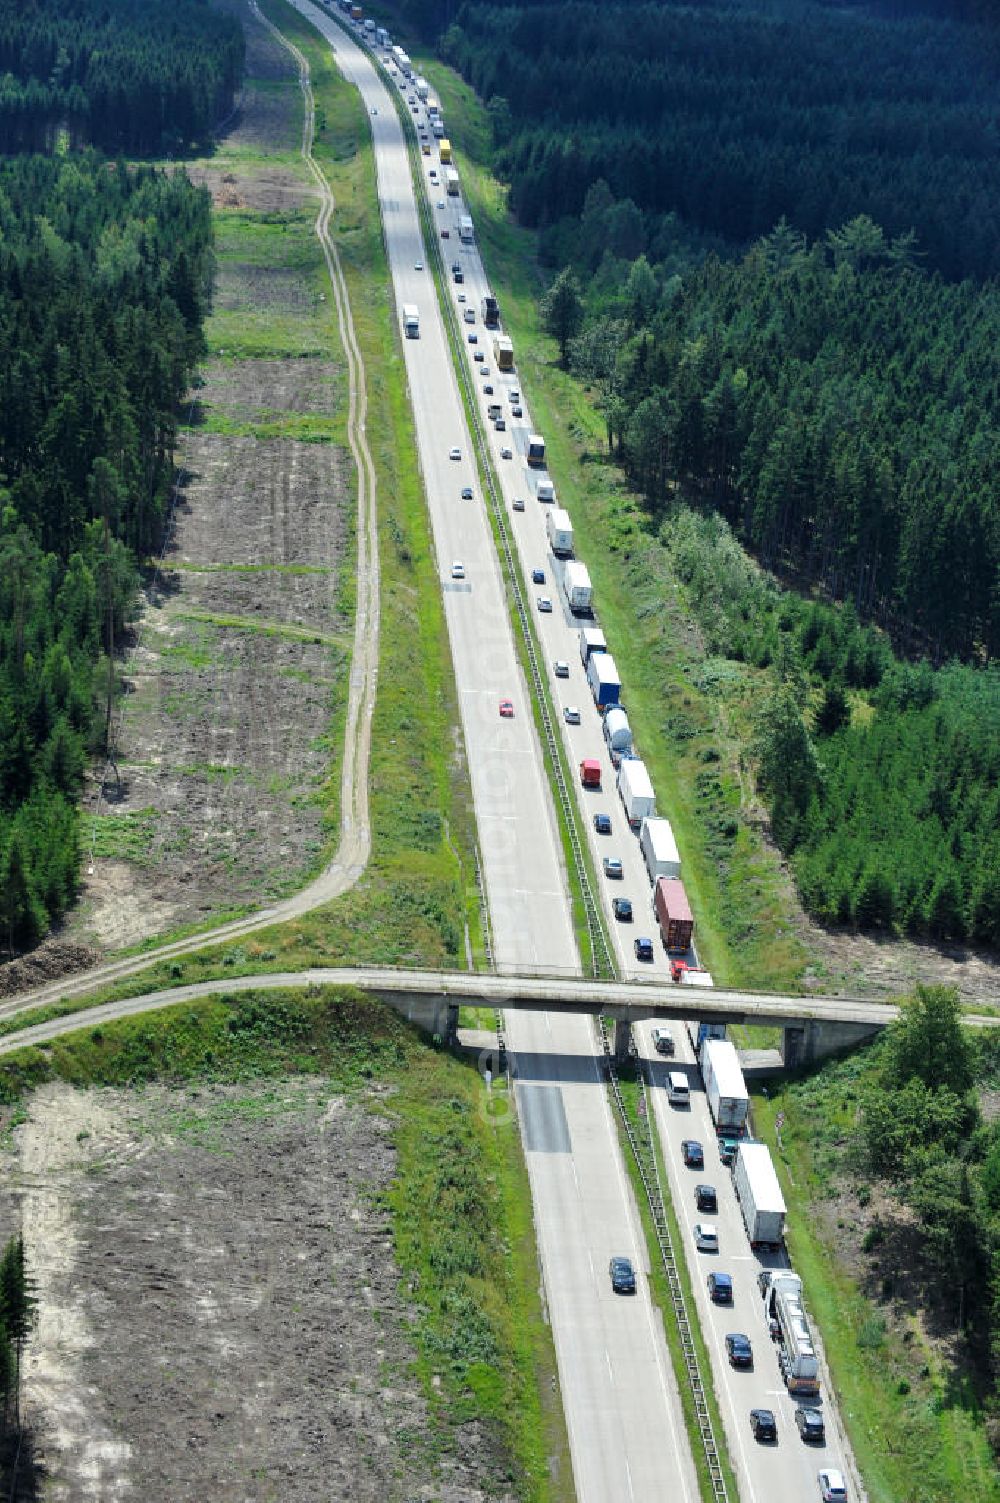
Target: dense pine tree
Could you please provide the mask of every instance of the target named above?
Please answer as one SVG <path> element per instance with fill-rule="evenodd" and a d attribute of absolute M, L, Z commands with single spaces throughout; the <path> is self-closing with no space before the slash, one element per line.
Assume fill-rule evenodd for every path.
<path fill-rule="evenodd" d="M 74 896 L 79 863 L 76 799 L 95 733 L 92 691 L 95 661 L 108 647 L 108 622 L 117 641 L 133 606 L 137 562 L 156 547 L 171 478 L 176 406 L 202 348 L 201 327 L 212 269 L 208 196 L 181 175 L 168 175 L 86 154 L 65 158 L 20 157 L 0 163 L 0 767 L 0 948 L 13 951 L 37 942 Z"/>
<path fill-rule="evenodd" d="M 47 151 L 64 132 L 72 145 L 93 144 L 113 153 L 147 154 L 181 150 L 208 139 L 212 127 L 230 111 L 243 71 L 244 39 L 238 22 L 198 0 L 66 0 L 61 4 L 0 0 L 0 152 Z"/>

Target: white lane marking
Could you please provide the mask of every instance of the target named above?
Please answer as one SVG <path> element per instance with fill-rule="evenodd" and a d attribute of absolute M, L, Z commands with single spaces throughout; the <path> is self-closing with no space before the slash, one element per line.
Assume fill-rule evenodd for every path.
<path fill-rule="evenodd" d="M 647 1292 L 643 1299 L 644 1312 L 654 1352 L 664 1408 L 668 1424 L 671 1448 L 678 1462 L 675 1480 L 680 1482 L 684 1503 L 689 1503 L 691 1497 L 685 1461 L 689 1462 L 694 1472 L 693 1452 L 685 1434 L 679 1435 L 675 1420 L 675 1397 L 669 1386 L 663 1359 L 666 1354 L 671 1378 L 674 1372 L 667 1351 L 662 1321 L 655 1309 Z M 630 1187 L 627 1182 L 608 1092 L 602 1089 L 601 1095 L 607 1131 L 609 1135 L 621 1194 L 632 1233 L 635 1267 L 645 1267 L 644 1259 L 638 1256 L 638 1248 L 646 1249 L 645 1239 L 635 1221 L 636 1213 Z M 695 1473 L 693 1503 L 698 1503 L 700 1492 Z M 596 1047 L 592 1055 L 595 1071 L 599 1070 Z M 676 1403 L 680 1407 L 679 1386 Z"/>

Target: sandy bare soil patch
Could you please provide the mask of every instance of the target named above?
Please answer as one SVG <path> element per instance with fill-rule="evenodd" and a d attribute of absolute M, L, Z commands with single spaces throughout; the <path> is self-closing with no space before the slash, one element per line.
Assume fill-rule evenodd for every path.
<path fill-rule="evenodd" d="M 213 912 L 284 893 L 314 865 L 324 836 L 318 794 L 332 758 L 326 733 L 348 669 L 346 622 L 336 609 L 338 566 L 343 552 L 345 480 L 339 453 L 331 446 L 192 433 L 182 442 L 185 468 L 162 586 L 149 592 L 135 647 L 126 664 L 127 697 L 120 741 L 122 785 L 110 790 L 97 823 L 98 856 L 73 928 L 115 948 Z"/>
<path fill-rule="evenodd" d="M 345 399 L 339 350 L 327 348 L 300 236 L 294 265 L 283 263 L 281 240 L 247 238 L 249 260 L 242 261 L 240 231 L 219 262 L 214 304 L 228 316 L 273 314 L 282 321 L 282 349 L 301 348 L 310 358 L 213 359 L 207 365 L 177 448 L 178 484 L 173 527 L 162 570 L 147 593 L 124 670 L 127 688 L 119 739 L 121 782 L 108 789 L 85 855 L 82 898 L 64 933 L 70 942 L 114 950 L 236 908 L 263 904 L 302 884 L 317 867 L 326 833 L 319 793 L 340 758 L 329 734 L 346 695 L 351 621 L 341 593 L 354 527 L 354 479 L 342 451 L 330 441 L 301 442 L 330 430 L 307 423 L 312 415 L 329 424 Z M 247 24 L 249 76 L 239 109 L 216 159 L 193 170 L 216 191 L 236 192 L 252 211 L 303 205 L 311 198 L 295 160 L 301 133 L 299 90 L 289 58 L 244 6 L 235 6 Z M 274 437 L 291 423 L 295 437 Z M 83 806 L 96 807 L 95 789 Z"/>
<path fill-rule="evenodd" d="M 427 1445 L 427 1409 L 412 1376 L 411 1309 L 393 1262 L 389 1225 L 376 1200 L 395 1169 L 385 1118 L 334 1095 L 321 1080 L 299 1079 L 239 1086 L 81 1093 L 60 1085 L 37 1092 L 5 1158 L 0 1227 L 7 1235 L 20 1217 L 43 1314 L 26 1363 L 25 1409 L 46 1500 L 188 1500 L 242 1503 L 246 1500 L 471 1503 L 483 1496 L 475 1453 L 444 1460 L 437 1478 Z"/>
<path fill-rule="evenodd" d="M 917 984 L 954 986 L 968 1006 L 997 1007 L 1000 1003 L 1000 958 L 986 952 L 975 952 L 960 945 L 940 946 L 887 936 L 863 935 L 823 929 L 804 916 L 802 920 L 805 942 L 811 954 L 818 958 L 825 971 L 814 983 L 819 989 L 841 991 L 859 995 L 901 995 L 912 991 Z"/>
<path fill-rule="evenodd" d="M 197 162 L 186 168 L 193 181 L 208 188 L 216 205 L 275 212 L 303 205 L 312 197 L 304 169 L 293 161 L 264 167 L 254 163 L 247 171 L 239 161 L 240 153 L 266 148 L 270 152 L 294 158 L 301 146 L 301 124 L 295 108 L 289 108 L 287 93 L 274 89 L 274 83 L 294 82 L 297 76 L 293 60 L 240 0 L 216 6 L 239 15 L 247 38 L 247 74 L 237 110 L 219 139 L 225 160 Z"/>

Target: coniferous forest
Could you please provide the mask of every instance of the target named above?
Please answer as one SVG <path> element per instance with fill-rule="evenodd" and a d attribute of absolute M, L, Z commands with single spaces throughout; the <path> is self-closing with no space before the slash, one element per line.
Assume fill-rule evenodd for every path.
<path fill-rule="evenodd" d="M 66 0 L 57 7 L 49 0 L 0 0 L 0 152 L 49 151 L 62 131 L 73 145 L 90 144 L 112 153 L 164 155 L 207 140 L 212 127 L 230 111 L 243 71 L 244 39 L 239 23 L 197 0 Z"/>
<path fill-rule="evenodd" d="M 993 7 L 968 0 L 874 0 L 870 3 L 654 0 L 634 5 L 523 0 L 462 6 L 452 18 L 431 0 L 411 0 L 410 12 L 488 103 L 498 170 L 518 218 L 539 230 L 540 256 L 554 278 L 541 310 L 566 365 L 589 384 L 605 416 L 608 446 L 646 502 L 650 521 L 673 553 L 715 649 L 768 672 L 772 685 L 754 750 L 776 837 L 790 856 L 806 906 L 826 921 L 893 927 L 924 936 L 1000 944 L 1000 689 L 992 663 L 1000 652 L 1000 167 L 996 101 L 1000 84 L 1000 27 Z M 736 568 L 737 539 L 795 595 L 755 568 Z"/>
<path fill-rule="evenodd" d="M 209 293 L 212 254 L 209 198 L 185 177 L 109 159 L 95 149 L 65 150 L 48 154 L 10 153 L 0 163 L 0 946 L 13 951 L 36 942 L 73 897 L 79 868 L 77 800 L 86 761 L 103 745 L 105 663 L 133 607 L 140 563 L 158 544 L 170 488 L 177 407 L 202 350 L 202 321 Z M 31 142 L 48 141 L 55 120 L 52 90 L 34 88 L 33 80 L 51 75 L 55 55 L 86 84 L 85 54 L 120 20 L 113 72 L 122 89 L 172 73 L 174 88 L 186 77 L 188 119 L 205 128 L 232 93 L 233 46 L 214 45 L 229 29 L 196 0 L 161 5 L 91 4 L 3 6 L 0 48 L 11 71 L 0 88 L 7 104 L 16 99 Z M 205 39 L 193 72 L 185 72 L 199 36 Z M 115 141 L 110 115 L 95 133 Z"/>

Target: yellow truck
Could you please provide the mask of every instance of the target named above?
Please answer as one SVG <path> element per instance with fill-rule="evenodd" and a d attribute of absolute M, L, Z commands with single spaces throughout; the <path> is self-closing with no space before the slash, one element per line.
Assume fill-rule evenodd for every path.
<path fill-rule="evenodd" d="M 439 150 L 440 160 L 442 164 L 450 164 L 452 161 L 452 149 L 450 140 L 446 138 L 442 138 L 439 142 Z"/>

